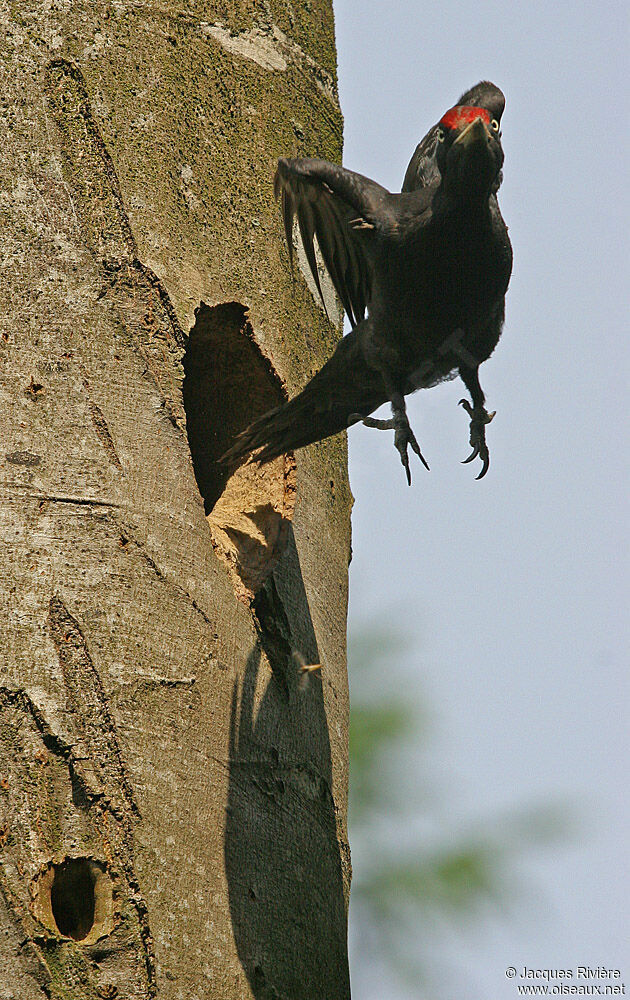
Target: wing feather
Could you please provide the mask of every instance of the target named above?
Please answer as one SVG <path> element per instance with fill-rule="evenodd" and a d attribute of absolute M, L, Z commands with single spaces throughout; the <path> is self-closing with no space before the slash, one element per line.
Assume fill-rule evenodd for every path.
<path fill-rule="evenodd" d="M 343 271 L 339 268 L 338 259 L 338 252 L 334 237 L 332 233 L 338 222 L 326 201 L 322 199 L 319 203 L 315 202 L 315 208 L 317 219 L 316 226 L 317 240 L 324 263 L 340 299 L 344 310 L 348 316 L 353 326 L 357 324 L 354 316 L 351 302 L 346 292 Z"/>
<path fill-rule="evenodd" d="M 314 213 L 308 196 L 301 200 L 298 207 L 298 224 L 302 242 L 311 273 L 324 308 L 327 312 L 324 298 L 320 282 L 319 274 L 314 246 L 314 238 L 316 230 L 316 222 Z"/>
<path fill-rule="evenodd" d="M 293 246 L 292 239 L 293 223 L 295 212 L 295 208 L 290 190 L 283 187 L 281 190 L 281 205 L 285 234 L 291 266 L 293 268 Z"/>
<path fill-rule="evenodd" d="M 384 188 L 361 175 L 321 160 L 292 160 L 280 159 L 274 181 L 274 193 L 280 198 L 286 239 L 291 259 L 293 220 L 297 216 L 298 225 L 308 264 L 320 297 L 325 306 L 315 250 L 315 239 L 332 282 L 352 325 L 356 326 L 364 317 L 369 304 L 372 281 L 372 247 L 375 235 L 388 222 L 390 194 Z"/>

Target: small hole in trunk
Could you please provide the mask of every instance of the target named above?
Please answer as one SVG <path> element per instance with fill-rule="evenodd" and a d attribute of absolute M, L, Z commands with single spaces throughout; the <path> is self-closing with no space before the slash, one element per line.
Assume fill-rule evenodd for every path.
<path fill-rule="evenodd" d="M 83 940 L 89 933 L 94 923 L 95 903 L 94 885 L 95 881 L 90 863 L 85 859 L 73 859 L 54 866 L 54 875 L 51 891 L 51 908 L 59 932 L 78 941 Z"/>

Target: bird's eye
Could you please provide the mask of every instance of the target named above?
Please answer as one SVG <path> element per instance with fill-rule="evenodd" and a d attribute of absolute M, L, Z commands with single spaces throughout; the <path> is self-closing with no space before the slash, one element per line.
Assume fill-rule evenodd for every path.
<path fill-rule="evenodd" d="M 438 128 L 437 135 L 437 141 L 442 143 L 445 139 L 446 134 L 444 129 L 442 128 Z"/>
<path fill-rule="evenodd" d="M 499 128 L 499 124 L 497 120 L 493 119 L 491 122 L 491 127 L 493 131 L 498 132 Z"/>

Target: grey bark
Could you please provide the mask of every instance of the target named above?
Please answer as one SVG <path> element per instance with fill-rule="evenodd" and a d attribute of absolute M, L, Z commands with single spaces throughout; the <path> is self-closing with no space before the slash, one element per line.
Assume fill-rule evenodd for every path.
<path fill-rule="evenodd" d="M 249 465 L 228 481 L 216 459 L 244 423 L 299 388 L 330 352 L 337 336 L 299 273 L 292 286 L 270 185 L 275 159 L 286 152 L 340 159 L 342 123 L 337 101 L 332 9 L 328 0 L 295 8 L 289 3 L 121 3 L 8 3 L 1 8 L 2 43 L 0 425 L 1 498 L 0 591 L 0 1000 L 124 998 L 292 998 L 341 1000 L 349 995 L 345 929 L 350 872 L 346 833 L 347 767 L 347 694 L 345 642 L 350 505 L 344 440 L 337 438 L 259 469 Z"/>

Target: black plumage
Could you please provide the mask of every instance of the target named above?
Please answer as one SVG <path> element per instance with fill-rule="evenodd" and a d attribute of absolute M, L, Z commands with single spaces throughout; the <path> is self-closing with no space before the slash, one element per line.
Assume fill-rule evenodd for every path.
<path fill-rule="evenodd" d="M 511 244 L 496 200 L 503 162 L 500 123 L 505 101 L 500 89 L 484 81 L 467 92 L 427 134 L 417 148 L 407 170 L 402 192 L 394 195 L 369 178 L 318 159 L 279 160 L 274 189 L 281 202 L 287 243 L 291 255 L 293 219 L 297 216 L 302 242 L 318 290 L 319 284 L 314 239 L 353 328 L 339 343 L 332 357 L 293 400 L 259 418 L 240 434 L 223 459 L 234 469 L 253 452 L 260 463 L 338 432 L 359 420 L 382 429 L 391 428 L 409 481 L 408 445 L 425 462 L 406 416 L 404 396 L 460 374 L 473 402 L 461 401 L 469 413 L 472 453 L 466 461 L 481 457 L 483 477 L 490 463 L 484 428 L 491 419 L 478 378 L 478 366 L 490 356 L 500 336 L 504 318 L 504 301 L 512 266 Z M 368 415 L 388 400 L 392 406 L 392 420 L 373 420 Z"/>

